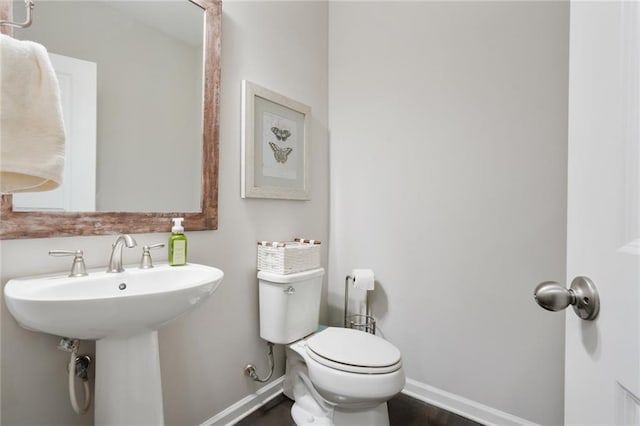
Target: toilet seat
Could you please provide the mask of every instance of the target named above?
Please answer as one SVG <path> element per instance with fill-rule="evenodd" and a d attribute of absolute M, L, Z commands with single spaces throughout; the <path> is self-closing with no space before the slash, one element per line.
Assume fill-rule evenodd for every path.
<path fill-rule="evenodd" d="M 313 360 L 327 367 L 346 372 L 366 374 L 383 374 L 393 372 L 401 368 L 401 353 L 393 344 L 375 335 L 352 329 L 330 327 L 310 337 L 306 343 L 306 352 Z"/>

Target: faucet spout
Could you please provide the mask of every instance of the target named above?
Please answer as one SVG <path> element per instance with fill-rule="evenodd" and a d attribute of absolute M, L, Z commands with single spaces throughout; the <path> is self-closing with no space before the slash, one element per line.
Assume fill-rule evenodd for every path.
<path fill-rule="evenodd" d="M 122 255 L 123 247 L 132 248 L 136 246 L 137 244 L 134 238 L 127 234 L 122 234 L 124 235 L 119 235 L 115 242 L 114 242 L 107 270 L 108 273 L 119 273 L 124 271 L 122 264 Z"/>

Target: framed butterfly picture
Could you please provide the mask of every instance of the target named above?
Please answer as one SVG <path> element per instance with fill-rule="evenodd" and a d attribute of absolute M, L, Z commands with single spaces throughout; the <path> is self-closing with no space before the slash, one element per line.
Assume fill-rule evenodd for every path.
<path fill-rule="evenodd" d="M 264 198 L 298 200 L 310 200 L 309 177 L 309 154 L 308 143 L 310 112 L 310 107 L 246 80 L 242 81 L 242 171 L 241 194 L 242 198 Z"/>

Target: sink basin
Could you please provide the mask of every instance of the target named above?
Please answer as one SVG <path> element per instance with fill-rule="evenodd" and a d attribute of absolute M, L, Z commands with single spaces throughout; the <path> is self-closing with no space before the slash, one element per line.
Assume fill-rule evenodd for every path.
<path fill-rule="evenodd" d="M 214 292 L 223 278 L 223 272 L 216 268 L 196 264 L 174 267 L 165 264 L 149 269 L 140 269 L 133 266 L 121 273 L 91 272 L 87 277 L 44 276 L 14 279 L 8 282 L 5 288 L 5 301 L 10 312 L 22 326 L 28 329 L 71 338 L 96 340 L 111 336 L 129 336 L 155 330 L 170 321 L 194 308 Z"/>
<path fill-rule="evenodd" d="M 164 324 L 193 309 L 211 295 L 220 284 L 224 274 L 217 268 L 196 264 L 174 267 L 162 263 L 151 269 L 140 269 L 133 265 L 121 273 L 106 273 L 104 269 L 92 271 L 85 277 L 69 277 L 64 274 L 37 276 L 10 280 L 4 290 L 6 306 L 21 326 L 28 329 L 76 339 L 96 340 L 96 361 L 94 411 L 94 426 L 117 426 L 164 425 L 164 420 L 157 330 Z"/>

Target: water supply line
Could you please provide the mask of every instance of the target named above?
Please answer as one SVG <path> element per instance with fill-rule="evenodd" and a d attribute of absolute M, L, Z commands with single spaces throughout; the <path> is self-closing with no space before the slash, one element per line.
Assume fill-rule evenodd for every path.
<path fill-rule="evenodd" d="M 245 366 L 244 370 L 244 374 L 249 377 L 258 382 L 264 383 L 270 380 L 274 372 L 274 367 L 273 343 L 267 341 L 268 349 L 268 358 L 270 367 L 270 371 L 267 377 L 263 379 L 259 377 L 256 371 L 256 366 L 253 364 L 249 364 Z"/>
<path fill-rule="evenodd" d="M 57 348 L 71 353 L 68 365 L 68 381 L 70 402 L 73 409 L 79 415 L 84 414 L 88 411 L 91 401 L 91 392 L 88 375 L 88 368 L 91 363 L 91 357 L 87 355 L 78 355 L 79 341 L 75 339 L 62 338 Z M 78 403 L 75 386 L 76 376 L 83 381 L 84 389 L 84 401 L 82 407 Z"/>

